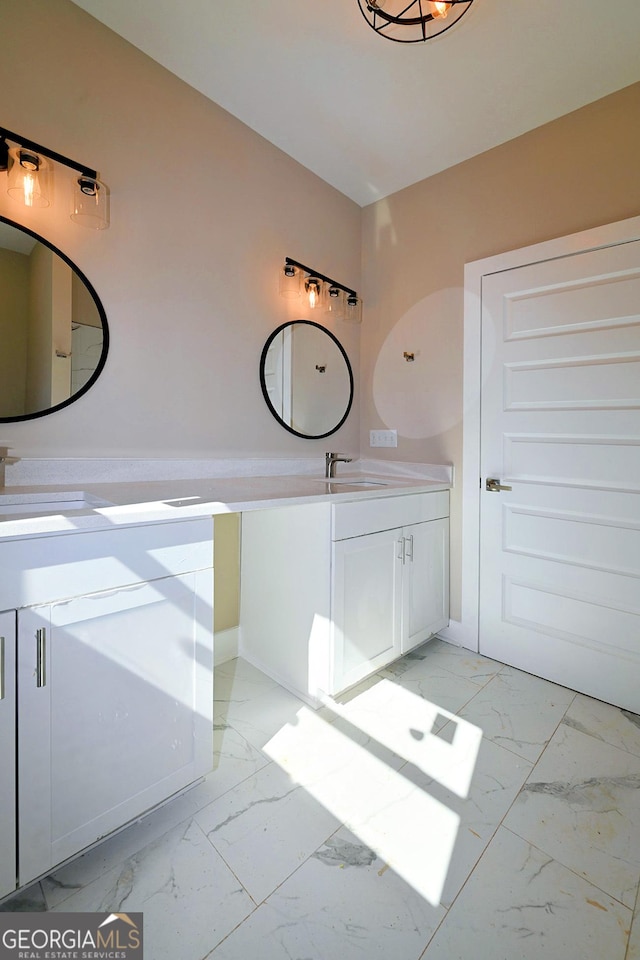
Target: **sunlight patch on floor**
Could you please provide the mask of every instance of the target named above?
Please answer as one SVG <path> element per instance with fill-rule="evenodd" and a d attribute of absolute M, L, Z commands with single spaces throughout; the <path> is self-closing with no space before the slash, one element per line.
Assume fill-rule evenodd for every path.
<path fill-rule="evenodd" d="M 397 770 L 405 761 L 463 797 L 468 793 L 481 738 L 480 729 L 456 717 L 456 728 L 451 743 L 432 732 L 437 718 L 451 717 L 436 705 L 384 680 L 344 707 L 334 704 L 322 716 L 305 706 L 297 714 L 296 722 L 283 726 L 264 747 L 264 752 L 376 853 L 382 860 L 434 906 L 439 905 L 461 819 L 457 814 Z"/>

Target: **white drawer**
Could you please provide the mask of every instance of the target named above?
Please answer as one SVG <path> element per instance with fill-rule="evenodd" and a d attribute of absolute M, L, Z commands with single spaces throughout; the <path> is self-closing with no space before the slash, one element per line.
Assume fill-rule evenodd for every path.
<path fill-rule="evenodd" d="M 138 526 L 0 542 L 0 610 L 51 602 L 211 567 L 213 563 L 213 519 L 194 520 L 159 524 L 143 524 Z"/>
<path fill-rule="evenodd" d="M 430 520 L 449 517 L 449 491 L 438 491 L 428 493 L 403 495 L 351 502 L 333 505 L 332 518 L 332 541 L 341 540 Z"/>

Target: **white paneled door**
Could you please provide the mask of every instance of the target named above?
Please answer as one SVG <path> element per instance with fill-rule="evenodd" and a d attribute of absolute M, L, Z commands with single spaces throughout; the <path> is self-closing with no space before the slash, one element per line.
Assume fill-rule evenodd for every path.
<path fill-rule="evenodd" d="M 640 712 L 640 240 L 502 271 L 482 279 L 482 322 L 480 646 L 481 653 L 636 712 Z M 491 478 L 507 489 L 487 490 Z"/>

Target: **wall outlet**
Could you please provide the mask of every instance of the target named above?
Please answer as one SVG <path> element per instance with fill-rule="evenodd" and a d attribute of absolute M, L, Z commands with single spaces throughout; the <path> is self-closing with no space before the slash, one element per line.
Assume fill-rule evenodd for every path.
<path fill-rule="evenodd" d="M 397 432 L 394 428 L 390 430 L 370 430 L 370 447 L 397 447 Z"/>

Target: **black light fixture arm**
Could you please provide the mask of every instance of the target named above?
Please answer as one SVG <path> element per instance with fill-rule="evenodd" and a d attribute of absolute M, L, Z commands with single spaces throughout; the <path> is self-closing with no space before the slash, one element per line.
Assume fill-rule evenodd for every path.
<path fill-rule="evenodd" d="M 319 279 L 327 283 L 331 286 L 337 287 L 349 294 L 355 297 L 358 297 L 356 291 L 309 267 L 289 257 L 285 257 L 285 263 L 288 265 L 295 266 L 309 274 L 311 276 Z"/>
<path fill-rule="evenodd" d="M 49 149 L 35 142 L 23 137 L 4 128 L 0 127 L 0 140 L 8 140 L 24 148 L 32 150 L 37 154 L 41 154 L 56 162 L 64 165 L 78 171 L 84 176 L 95 180 L 99 179 L 96 171 L 65 156 Z"/>
<path fill-rule="evenodd" d="M 396 15 L 390 14 L 380 7 L 375 0 L 371 0 L 367 4 L 367 8 L 373 13 L 387 22 L 404 26 L 407 25 L 418 25 L 426 23 L 436 19 L 432 13 L 422 13 L 422 3 L 418 0 L 419 15 L 413 17 L 405 16 L 406 12 L 415 5 L 416 0 L 410 0 L 405 8 Z M 451 6 L 468 2 L 468 0 L 448 0 Z"/>
<path fill-rule="evenodd" d="M 475 0 L 444 0 L 440 3 L 435 0 L 402 0 L 357 0 L 360 11 L 369 25 L 378 35 L 399 43 L 409 43 L 424 42 L 435 38 L 445 33 L 458 23 L 471 7 Z"/>

